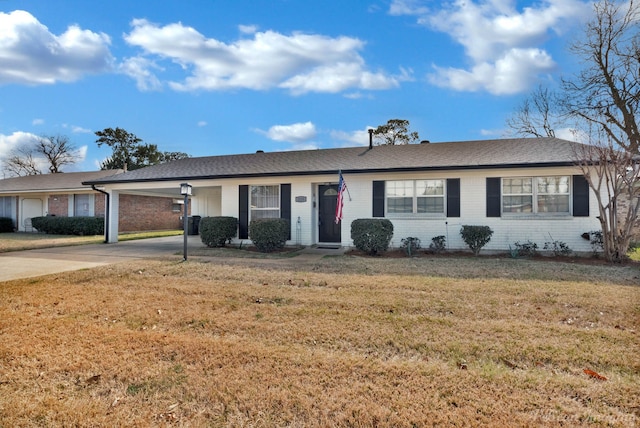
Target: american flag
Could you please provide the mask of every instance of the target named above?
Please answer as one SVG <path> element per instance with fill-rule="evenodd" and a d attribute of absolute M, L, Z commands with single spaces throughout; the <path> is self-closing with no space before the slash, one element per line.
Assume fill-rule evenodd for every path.
<path fill-rule="evenodd" d="M 339 171 L 339 178 L 338 191 L 336 208 L 335 219 L 335 224 L 339 224 L 342 219 L 343 215 L 344 193 L 347 189 L 346 183 L 343 178 L 341 171 Z"/>

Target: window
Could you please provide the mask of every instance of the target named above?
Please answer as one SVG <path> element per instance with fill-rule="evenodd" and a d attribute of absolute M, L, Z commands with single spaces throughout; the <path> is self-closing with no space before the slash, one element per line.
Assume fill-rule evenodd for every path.
<path fill-rule="evenodd" d="M 280 185 L 269 185 L 267 186 L 250 186 L 250 219 L 252 220 L 266 218 L 280 218 Z"/>
<path fill-rule="evenodd" d="M 89 194 L 75 194 L 74 197 L 74 216 L 79 217 L 87 217 L 92 215 L 91 210 L 91 199 Z"/>
<path fill-rule="evenodd" d="M 564 213 L 569 214 L 570 210 L 570 176 L 549 176 L 547 177 L 529 177 L 507 178 L 502 178 L 502 213 Z"/>
<path fill-rule="evenodd" d="M 386 198 L 387 212 L 390 214 L 444 214 L 445 210 L 445 191 L 444 180 L 440 179 L 433 180 L 410 180 L 386 181 Z"/>
<path fill-rule="evenodd" d="M 15 212 L 13 208 L 13 203 L 14 197 L 0 197 L 0 217 L 5 217 L 15 219 Z"/>

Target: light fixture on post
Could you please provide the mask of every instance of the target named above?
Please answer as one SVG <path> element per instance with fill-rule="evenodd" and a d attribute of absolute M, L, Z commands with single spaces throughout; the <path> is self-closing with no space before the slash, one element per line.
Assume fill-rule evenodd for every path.
<path fill-rule="evenodd" d="M 192 186 L 188 183 L 180 183 L 180 194 L 184 196 L 184 202 L 183 225 L 184 244 L 183 253 L 183 258 L 185 262 L 187 259 L 187 255 L 188 233 L 188 199 L 192 194 Z"/>

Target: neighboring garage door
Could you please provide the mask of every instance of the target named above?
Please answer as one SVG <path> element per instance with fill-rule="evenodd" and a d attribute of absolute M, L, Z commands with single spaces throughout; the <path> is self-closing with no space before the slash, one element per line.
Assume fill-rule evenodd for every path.
<path fill-rule="evenodd" d="M 43 203 L 42 199 L 32 198 L 26 198 L 22 200 L 20 228 L 18 229 L 29 232 L 33 230 L 30 225 L 31 224 L 30 219 L 34 217 L 44 216 L 43 207 Z"/>

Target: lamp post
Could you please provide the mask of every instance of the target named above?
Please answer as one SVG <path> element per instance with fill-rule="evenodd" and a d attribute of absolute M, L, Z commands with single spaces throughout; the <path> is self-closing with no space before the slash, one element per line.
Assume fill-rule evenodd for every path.
<path fill-rule="evenodd" d="M 188 183 L 180 183 L 180 194 L 184 196 L 184 203 L 183 226 L 184 243 L 183 254 L 183 260 L 186 261 L 187 259 L 188 230 L 188 197 L 192 195 L 192 186 Z"/>

